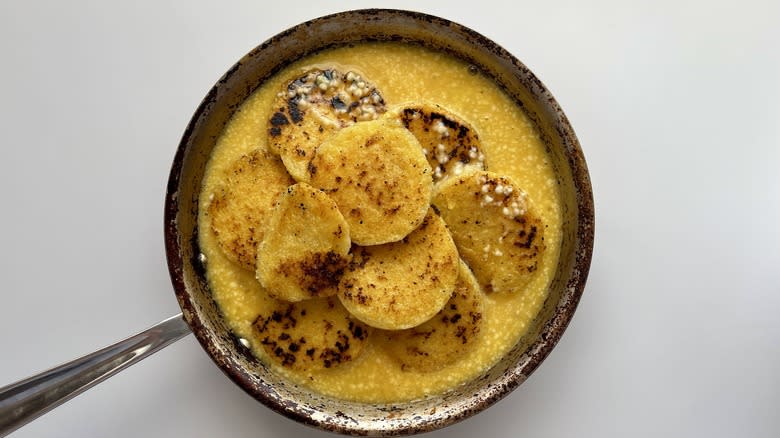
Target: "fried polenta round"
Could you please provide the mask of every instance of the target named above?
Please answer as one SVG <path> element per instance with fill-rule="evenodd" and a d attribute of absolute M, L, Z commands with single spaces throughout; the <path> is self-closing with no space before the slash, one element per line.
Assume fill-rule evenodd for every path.
<path fill-rule="evenodd" d="M 211 228 L 221 249 L 230 260 L 249 270 L 254 270 L 258 244 L 264 237 L 268 221 L 274 208 L 276 197 L 294 182 L 279 158 L 269 152 L 258 149 L 242 156 L 226 169 L 223 185 L 219 186 L 213 193 L 207 212 L 210 218 Z"/>
<path fill-rule="evenodd" d="M 293 302 L 316 297 L 335 295 L 341 277 L 351 258 L 349 252 L 351 245 L 348 225 L 334 202 L 324 193 L 304 183 L 299 183 L 289 187 L 279 196 L 276 207 L 269 222 L 265 238 L 258 247 L 256 277 L 272 297 Z"/>
<path fill-rule="evenodd" d="M 443 221 L 433 210 L 429 210 L 419 227 L 402 240 L 388 244 L 353 248 L 353 262 L 344 274 L 339 289 L 338 297 L 350 313 L 363 322 L 377 328 L 397 330 L 413 327 L 423 323 L 440 311 L 452 294 L 458 275 L 458 256 L 456 248 Z"/>
<path fill-rule="evenodd" d="M 335 297 L 328 297 L 308 300 L 296 303 L 278 302 L 274 308 L 258 316 L 253 323 L 253 329 L 259 343 L 270 359 L 287 368 L 301 370 L 313 371 L 332 368 L 356 359 L 361 353 L 367 341 L 371 329 L 358 321 L 354 320 Z"/>
<path fill-rule="evenodd" d="M 359 123 L 341 130 L 325 141 L 318 149 L 309 166 L 309 179 L 312 186 L 326 191 L 335 201 L 349 225 L 351 241 L 359 245 L 376 245 L 400 240 L 420 225 L 429 207 L 432 189 L 431 169 L 422 153 L 419 143 L 410 132 L 395 122 L 388 120 L 376 120 Z"/>
<path fill-rule="evenodd" d="M 385 114 L 385 118 L 397 118 L 415 136 L 422 146 L 424 154 L 433 170 L 432 176 L 435 184 L 451 176 L 458 176 L 472 170 L 486 170 L 485 156 L 476 130 L 461 117 L 449 110 L 439 105 L 431 103 L 408 103 L 391 109 Z"/>
<path fill-rule="evenodd" d="M 303 181 L 306 175 L 307 166 L 319 144 L 339 129 L 349 126 L 361 121 L 372 120 L 385 112 L 385 104 L 379 90 L 359 74 L 352 71 L 342 72 L 332 68 L 309 70 L 286 85 L 273 102 L 271 117 L 268 121 L 268 144 L 270 149 L 279 154 L 291 175 L 298 181 Z"/>
<path fill-rule="evenodd" d="M 507 178 L 488 172 L 474 172 L 467 175 L 450 178 L 440 186 L 432 201 L 450 230 L 461 257 L 469 264 L 485 293 L 495 292 L 510 293 L 521 291 L 533 277 L 538 267 L 545 249 L 544 236 L 544 226 L 540 218 L 535 212 L 525 192 Z"/>
<path fill-rule="evenodd" d="M 483 295 L 481 289 L 469 268 L 463 261 L 459 261 L 459 276 L 451 297 L 442 310 L 427 322 L 409 329 L 397 331 L 382 331 L 380 336 L 376 337 L 383 348 L 396 360 L 400 363 L 403 370 L 413 370 L 425 372 L 438 370 L 465 356 L 474 345 L 480 330 L 483 308 Z"/>

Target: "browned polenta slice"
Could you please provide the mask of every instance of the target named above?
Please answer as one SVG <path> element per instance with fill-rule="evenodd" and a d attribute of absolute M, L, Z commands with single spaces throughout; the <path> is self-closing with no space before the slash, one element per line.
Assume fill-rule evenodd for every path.
<path fill-rule="evenodd" d="M 258 248 L 256 277 L 272 297 L 294 302 L 314 297 L 334 295 L 342 275 L 351 257 L 349 253 L 351 244 L 348 226 L 336 205 L 326 194 L 304 183 L 299 183 L 289 187 L 279 198 L 268 226 L 266 235 Z"/>
<path fill-rule="evenodd" d="M 279 154 L 291 175 L 298 181 L 304 180 L 307 166 L 317 146 L 325 139 L 341 128 L 352 125 L 360 121 L 373 120 L 386 111 L 384 101 L 379 91 L 359 74 L 351 71 L 344 73 L 335 69 L 312 69 L 293 80 L 278 94 L 273 104 L 271 117 L 268 121 L 268 147 Z"/>
<path fill-rule="evenodd" d="M 446 223 L 458 248 L 461 257 L 468 263 L 485 292 L 517 292 L 523 289 L 536 272 L 544 250 L 544 226 L 523 191 L 508 179 L 489 172 L 474 172 L 467 175 L 450 178 L 440 186 L 432 201 Z"/>
<path fill-rule="evenodd" d="M 394 108 L 388 111 L 384 117 L 397 118 L 418 140 L 423 148 L 423 152 L 433 170 L 433 179 L 435 183 L 439 182 L 451 176 L 458 176 L 472 170 L 486 170 L 485 158 L 477 132 L 473 127 L 459 116 L 439 105 L 430 103 L 409 103 Z"/>
<path fill-rule="evenodd" d="M 382 336 L 377 337 L 385 350 L 401 364 L 402 369 L 416 370 L 425 372 L 437 370 L 454 362 L 458 359 L 465 356 L 473 346 L 479 334 L 482 318 L 483 300 L 482 291 L 469 268 L 464 262 L 459 261 L 459 276 L 451 297 L 442 310 L 427 322 L 409 329 L 397 331 L 382 331 Z"/>
<path fill-rule="evenodd" d="M 228 258 L 247 269 L 254 270 L 258 243 L 263 239 L 268 221 L 273 210 L 276 197 L 294 182 L 277 156 L 265 151 L 256 150 L 241 157 L 226 169 L 223 185 L 217 188 L 210 196 L 212 197 L 207 212 L 210 218 L 211 227 L 216 236 L 218 244 Z"/>
<path fill-rule="evenodd" d="M 253 327 L 256 339 L 265 351 L 270 359 L 289 369 L 316 371 L 334 367 L 357 358 L 362 351 L 370 332 L 370 328 L 352 318 L 338 300 L 334 297 L 307 300 L 296 303 L 279 302 L 272 310 L 259 315 L 253 323 Z"/>
<path fill-rule="evenodd" d="M 397 241 L 407 235 L 421 223 L 429 207 L 432 188 L 431 169 L 421 151 L 419 143 L 409 131 L 390 120 L 378 120 L 359 123 L 339 131 L 325 141 L 318 149 L 309 166 L 309 179 L 312 186 L 326 191 L 335 201 L 350 226 L 350 236 L 353 242 L 360 245 L 373 245 Z"/>
<path fill-rule="evenodd" d="M 458 275 L 458 256 L 456 248 L 442 219 L 431 208 L 419 227 L 401 241 L 382 245 L 353 248 L 353 260 L 341 281 L 338 297 L 350 313 L 365 323 L 378 328 L 395 330 L 413 327 L 423 323 L 440 311 L 452 294 Z"/>

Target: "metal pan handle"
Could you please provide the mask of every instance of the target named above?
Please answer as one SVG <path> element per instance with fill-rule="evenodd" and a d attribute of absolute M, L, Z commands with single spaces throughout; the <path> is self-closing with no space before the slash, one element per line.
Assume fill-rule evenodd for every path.
<path fill-rule="evenodd" d="M 22 426 L 111 376 L 192 332 L 180 313 L 163 321 L 131 337 L 92 353 L 4 387 L 0 389 L 0 437 L 4 437 Z"/>

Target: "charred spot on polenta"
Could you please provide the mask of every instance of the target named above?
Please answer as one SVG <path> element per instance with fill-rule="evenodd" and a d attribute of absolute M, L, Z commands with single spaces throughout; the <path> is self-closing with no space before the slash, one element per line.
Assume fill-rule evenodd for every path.
<path fill-rule="evenodd" d="M 252 324 L 257 340 L 268 356 L 285 368 L 312 371 L 332 368 L 356 359 L 361 353 L 369 337 L 371 328 L 353 319 L 336 298 L 317 298 L 295 303 L 278 302 L 269 312 L 258 315 Z"/>

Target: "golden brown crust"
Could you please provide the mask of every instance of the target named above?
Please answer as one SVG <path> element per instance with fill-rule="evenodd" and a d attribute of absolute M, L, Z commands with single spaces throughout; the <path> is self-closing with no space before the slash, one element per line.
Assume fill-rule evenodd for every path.
<path fill-rule="evenodd" d="M 408 103 L 391 109 L 385 114 L 384 118 L 396 118 L 417 138 L 430 165 L 433 170 L 432 176 L 435 184 L 452 176 L 459 176 L 473 170 L 486 170 L 485 156 L 476 130 L 461 117 L 449 110 L 437 104 L 429 103 Z"/>
<path fill-rule="evenodd" d="M 464 176 L 451 178 L 441 185 L 434 197 L 433 203 L 446 223 L 458 248 L 461 257 L 468 263 L 485 292 L 517 292 L 523 290 L 536 272 L 545 249 L 544 236 L 544 225 L 522 190 L 507 178 L 490 172 L 473 172 Z"/>
<path fill-rule="evenodd" d="M 223 179 L 224 183 L 211 194 L 212 198 L 207 211 L 210 218 L 211 227 L 222 250 L 229 259 L 246 269 L 254 270 L 258 244 L 264 238 L 269 219 L 274 208 L 276 197 L 293 182 L 279 158 L 268 152 L 259 149 L 242 156 L 227 168 Z"/>
<path fill-rule="evenodd" d="M 309 166 L 309 178 L 312 186 L 326 191 L 335 201 L 350 226 L 350 238 L 358 245 L 374 245 L 397 241 L 407 235 L 421 223 L 429 206 L 432 189 L 431 170 L 416 139 L 403 127 L 385 120 L 363 122 L 341 130 L 324 142 L 318 149 Z"/>
<path fill-rule="evenodd" d="M 349 126 L 361 121 L 372 120 L 385 112 L 385 103 L 379 91 L 359 74 L 351 71 L 345 73 L 332 68 L 326 69 L 312 69 L 291 81 L 278 94 L 272 106 L 273 110 L 267 126 L 269 149 L 279 154 L 291 175 L 298 181 L 305 181 L 307 166 L 319 144 L 339 129 Z"/>
<path fill-rule="evenodd" d="M 413 327 L 430 319 L 444 306 L 453 291 L 458 275 L 458 253 L 443 221 L 431 208 L 420 226 L 401 241 L 382 245 L 353 248 L 353 261 L 341 281 L 338 296 L 349 312 L 362 321 L 374 327 L 397 330 Z"/>
<path fill-rule="evenodd" d="M 483 304 L 483 294 L 476 280 L 467 265 L 461 260 L 459 264 L 459 277 L 451 297 L 442 310 L 428 321 L 416 327 L 398 331 L 381 331 L 381 336 L 376 337 L 387 352 L 400 363 L 402 369 L 426 372 L 438 370 L 465 356 L 474 345 L 479 334 L 482 320 Z"/>
<path fill-rule="evenodd" d="M 289 301 L 298 301 L 311 298 L 334 295 L 342 275 L 351 258 L 349 254 L 351 243 L 349 236 L 349 227 L 333 201 L 324 193 L 304 183 L 299 183 L 289 187 L 280 195 L 268 226 L 266 237 L 259 246 L 257 253 L 257 278 L 273 297 Z"/>
<path fill-rule="evenodd" d="M 370 333 L 370 328 L 352 318 L 337 299 L 331 297 L 313 299 L 296 303 L 278 302 L 276 306 L 264 314 L 260 314 L 252 324 L 259 343 L 265 351 L 270 359 L 287 368 L 299 370 L 313 371 L 332 368 L 355 359 L 361 354 Z"/>

